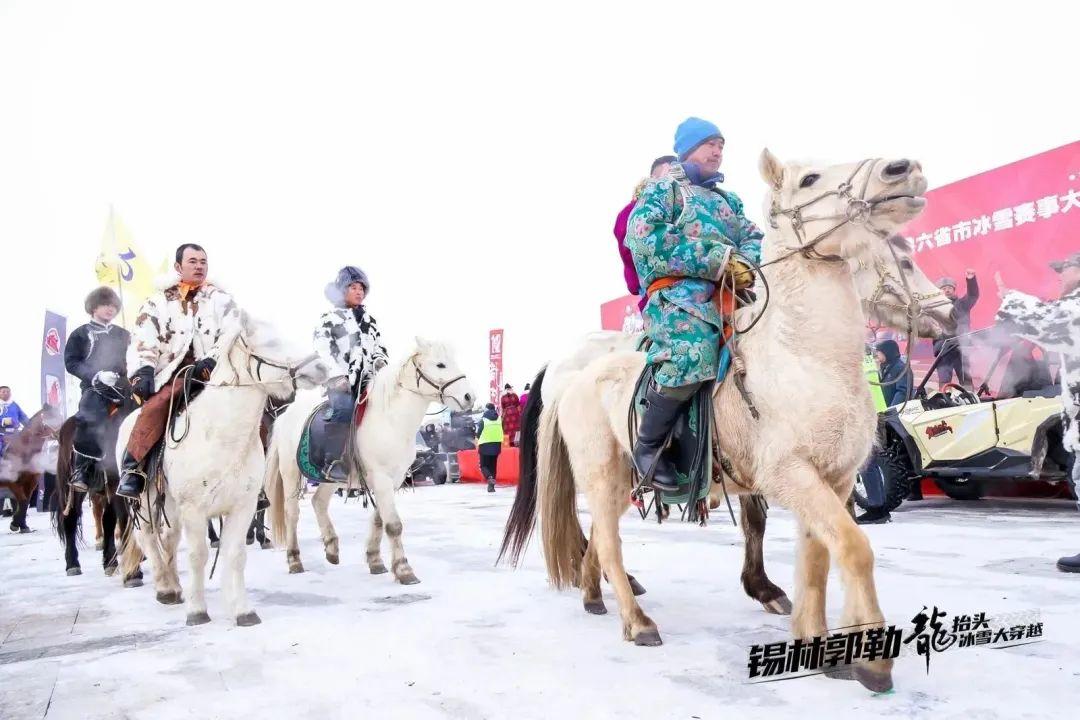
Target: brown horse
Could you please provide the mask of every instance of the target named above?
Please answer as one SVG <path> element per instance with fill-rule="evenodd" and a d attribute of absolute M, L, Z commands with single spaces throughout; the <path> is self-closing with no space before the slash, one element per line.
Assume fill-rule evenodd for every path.
<path fill-rule="evenodd" d="M 130 530 L 131 520 L 127 503 L 114 493 L 120 480 L 114 451 L 120 423 L 131 411 L 131 406 L 124 406 L 106 421 L 103 444 L 104 457 L 96 471 L 105 474 L 105 493 L 91 493 L 95 514 L 98 504 L 102 507 L 101 533 L 102 565 L 106 576 L 112 576 L 118 568 L 116 537 L 118 528 L 121 541 Z M 81 539 L 81 522 L 83 501 L 87 493 L 73 491 L 70 486 L 76 418 L 68 418 L 59 431 L 59 455 L 57 463 L 55 500 L 52 518 L 54 528 L 65 551 L 66 572 L 69 576 L 82 574 L 78 552 L 78 544 Z M 141 569 L 137 567 L 123 578 L 125 587 L 138 587 L 143 584 Z"/>
<path fill-rule="evenodd" d="M 52 469 L 49 454 L 45 446 L 48 440 L 54 439 L 64 417 L 60 409 L 46 404 L 41 410 L 34 414 L 22 430 L 6 439 L 0 459 L 0 488 L 8 489 L 15 498 L 16 507 L 10 528 L 12 532 L 31 533 L 26 523 L 26 517 L 30 498 L 38 484 L 44 471 Z"/>

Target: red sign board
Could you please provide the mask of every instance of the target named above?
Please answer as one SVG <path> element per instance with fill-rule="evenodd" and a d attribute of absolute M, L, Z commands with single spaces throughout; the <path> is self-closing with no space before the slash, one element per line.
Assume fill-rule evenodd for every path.
<path fill-rule="evenodd" d="M 601 328 L 607 330 L 620 330 L 630 333 L 635 333 L 643 331 L 643 322 L 638 307 L 639 297 L 632 295 L 627 296 L 601 304 Z"/>
<path fill-rule="evenodd" d="M 946 275 L 956 281 L 959 295 L 964 295 L 966 270 L 974 269 L 980 285 L 980 299 L 972 311 L 972 330 L 991 325 L 999 305 L 993 273 L 1000 272 L 1007 287 L 1043 297 L 1054 297 L 1059 291 L 1057 277 L 1047 264 L 1080 249 L 1080 141 L 929 191 L 927 211 L 902 231 L 913 243 L 918 264 L 935 281 Z"/>
<path fill-rule="evenodd" d="M 503 329 L 494 329 L 489 331 L 489 355 L 490 401 L 498 407 L 501 394 L 503 371 Z"/>

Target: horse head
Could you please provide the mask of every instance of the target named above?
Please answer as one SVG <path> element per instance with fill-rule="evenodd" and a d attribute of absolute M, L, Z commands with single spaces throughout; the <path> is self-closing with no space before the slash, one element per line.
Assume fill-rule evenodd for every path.
<path fill-rule="evenodd" d="M 956 323 L 952 304 L 925 274 L 914 260 L 911 245 L 903 236 L 894 233 L 884 242 L 871 242 L 868 256 L 849 262 L 858 294 L 861 299 L 868 319 L 874 324 L 926 338 L 937 338 L 955 331 Z"/>
<path fill-rule="evenodd" d="M 769 245 L 770 256 L 799 253 L 809 258 L 831 260 L 852 260 L 868 254 L 873 242 L 883 242 L 924 210 L 927 184 L 919 163 L 908 159 L 868 159 L 857 162 L 830 166 L 781 162 L 766 148 L 760 156 L 759 169 L 770 190 L 765 207 L 770 226 L 779 231 L 781 242 Z"/>
<path fill-rule="evenodd" d="M 417 337 L 415 350 L 402 367 L 400 381 L 406 389 L 428 398 L 433 402 L 440 402 L 447 404 L 452 401 L 461 411 L 472 409 L 477 396 L 466 375 L 460 368 L 454 353 L 447 344 Z"/>
<path fill-rule="evenodd" d="M 271 324 L 255 319 L 242 310 L 233 326 L 226 333 L 222 347 L 228 349 L 220 355 L 227 361 L 218 363 L 210 380 L 210 385 L 258 385 L 276 400 L 289 398 L 299 389 L 309 389 L 323 385 L 329 377 L 328 368 L 312 353 L 306 353 L 298 347 L 284 341 Z"/>

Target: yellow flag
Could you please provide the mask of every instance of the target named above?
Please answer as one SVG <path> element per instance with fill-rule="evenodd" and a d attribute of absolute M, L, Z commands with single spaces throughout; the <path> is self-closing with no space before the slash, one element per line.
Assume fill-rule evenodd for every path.
<path fill-rule="evenodd" d="M 99 283 L 113 288 L 121 298 L 123 309 L 117 320 L 129 330 L 133 327 L 139 307 L 154 290 L 154 275 L 149 261 L 134 242 L 131 233 L 111 207 L 110 216 L 102 238 L 100 251 L 95 262 L 95 273 Z"/>

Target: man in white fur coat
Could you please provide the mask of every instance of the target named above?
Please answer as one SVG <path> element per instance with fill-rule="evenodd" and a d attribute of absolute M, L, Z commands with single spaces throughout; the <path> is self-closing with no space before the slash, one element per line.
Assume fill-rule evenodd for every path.
<path fill-rule="evenodd" d="M 188 242 L 176 250 L 175 274 L 158 283 L 159 291 L 146 300 L 139 312 L 128 349 L 127 368 L 136 368 L 131 380 L 132 394 L 141 407 L 126 449 L 118 495 L 136 499 L 145 487 L 146 474 L 142 468 L 143 461 L 164 434 L 171 397 L 183 388 L 180 370 L 194 365 L 193 375 L 196 380 L 208 382 L 221 351 L 221 342 L 227 328 L 239 320 L 239 310 L 229 294 L 207 281 L 208 261 L 203 247 Z"/>

